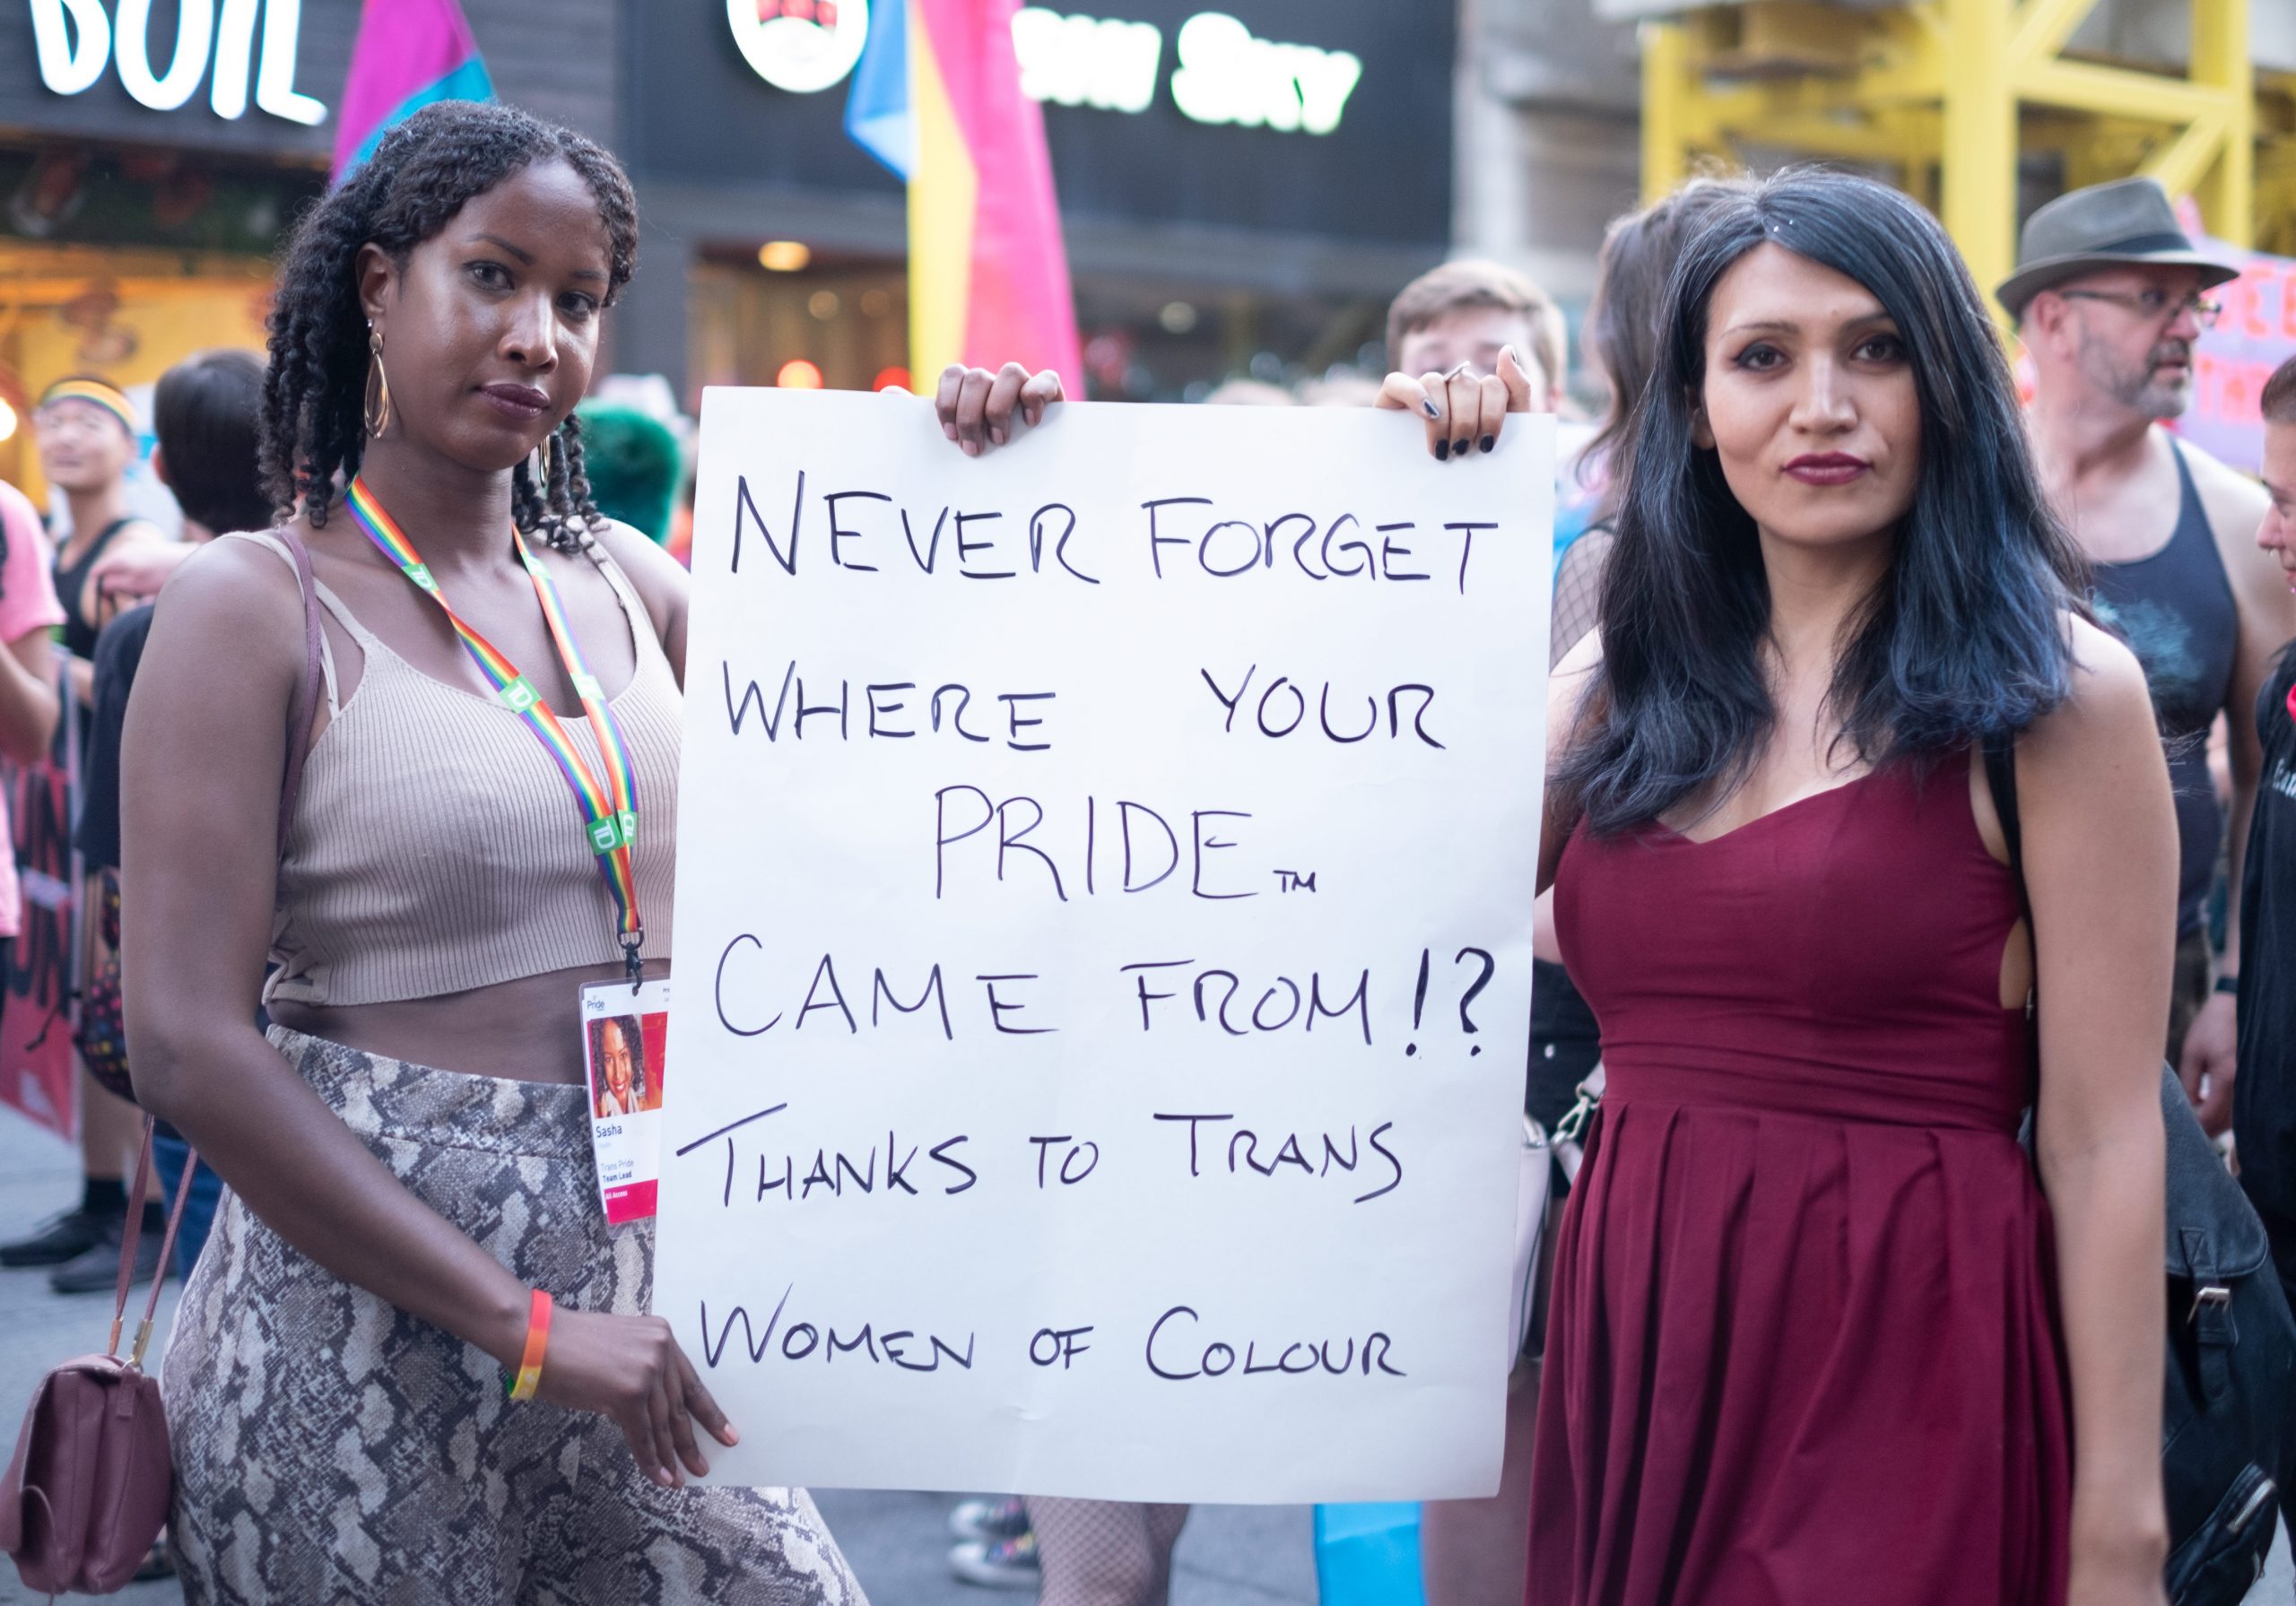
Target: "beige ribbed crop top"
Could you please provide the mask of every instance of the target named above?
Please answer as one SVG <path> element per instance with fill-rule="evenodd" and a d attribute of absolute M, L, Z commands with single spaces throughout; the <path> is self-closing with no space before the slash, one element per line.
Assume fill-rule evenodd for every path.
<path fill-rule="evenodd" d="M 430 997 L 575 967 L 618 963 L 613 901 L 586 842 L 566 779 L 522 720 L 491 697 L 426 676 L 358 622 L 331 589 L 314 581 L 319 601 L 361 648 L 365 665 L 350 700 L 338 704 L 331 648 L 322 652 L 329 720 L 309 753 L 279 872 L 273 941 L 274 974 L 265 997 L 313 1005 L 348 1005 Z M 594 548 L 594 558 L 621 603 L 636 644 L 635 676 L 610 702 L 631 751 L 640 820 L 634 861 L 648 959 L 670 954 L 682 695 L 646 612 L 613 560 Z M 567 732 L 594 768 L 601 761 L 587 718 L 562 718 Z M 283 544 L 265 534 L 238 535 L 266 546 L 291 564 Z"/>

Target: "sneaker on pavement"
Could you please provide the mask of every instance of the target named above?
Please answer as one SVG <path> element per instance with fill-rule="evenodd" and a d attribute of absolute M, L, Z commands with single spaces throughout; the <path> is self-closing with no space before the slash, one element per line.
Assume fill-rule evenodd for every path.
<path fill-rule="evenodd" d="M 988 1588 L 1037 1591 L 1042 1581 L 1034 1533 L 1025 1532 L 1013 1538 L 997 1541 L 973 1541 L 959 1543 L 950 1551 L 949 1563 L 953 1574 L 961 1581 Z"/>
<path fill-rule="evenodd" d="M 952 1536 L 958 1540 L 995 1541 L 1012 1538 L 1029 1530 L 1030 1524 L 1022 1499 L 1017 1496 L 966 1499 L 959 1504 L 951 1514 L 948 1524 Z"/>
<path fill-rule="evenodd" d="M 116 1288 L 126 1228 L 124 1216 L 107 1224 L 102 1240 L 50 1272 L 50 1285 L 57 1293 L 68 1295 L 111 1291 Z M 147 1284 L 157 1271 L 165 1222 L 154 1208 L 147 1206 L 143 1230 L 139 1234 L 130 1287 Z"/>
<path fill-rule="evenodd" d="M 61 1265 L 80 1256 L 102 1241 L 107 1227 L 114 1233 L 111 1242 L 118 1243 L 117 1231 L 125 1215 L 124 1209 L 117 1212 L 95 1211 L 76 1208 L 52 1218 L 29 1237 L 0 1245 L 0 1267 L 17 1268 Z"/>

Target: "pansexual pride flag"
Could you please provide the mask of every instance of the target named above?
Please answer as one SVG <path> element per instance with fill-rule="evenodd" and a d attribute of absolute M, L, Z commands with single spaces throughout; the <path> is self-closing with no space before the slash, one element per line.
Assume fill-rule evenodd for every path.
<path fill-rule="evenodd" d="M 879 0 L 846 111 L 848 134 L 908 183 L 912 372 L 924 388 L 952 360 L 994 368 L 1007 360 L 1060 372 L 1069 395 L 1082 396 L 1083 371 L 1065 255 L 1040 108 L 1022 93 L 1011 28 L 1020 0 Z"/>
<path fill-rule="evenodd" d="M 364 0 L 360 27 L 340 107 L 332 182 L 339 183 L 370 156 L 386 131 L 426 104 L 445 100 L 485 100 L 494 99 L 491 82 L 457 0 Z"/>

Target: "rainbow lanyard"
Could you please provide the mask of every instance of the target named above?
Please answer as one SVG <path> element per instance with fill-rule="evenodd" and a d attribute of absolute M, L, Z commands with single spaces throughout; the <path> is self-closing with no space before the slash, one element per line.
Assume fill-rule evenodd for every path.
<path fill-rule="evenodd" d="M 513 525 L 515 549 L 535 587 L 553 641 L 597 738 L 606 774 L 603 787 L 554 712 L 512 663 L 453 611 L 407 537 L 360 476 L 352 482 L 347 504 L 353 518 L 377 547 L 419 588 L 437 603 L 500 701 L 520 717 L 560 768 L 583 815 L 585 837 L 616 907 L 618 934 L 633 988 L 642 980 L 642 928 L 631 855 L 637 824 L 635 782 L 626 744 L 597 680 L 590 674 L 566 619 L 557 587 Z"/>

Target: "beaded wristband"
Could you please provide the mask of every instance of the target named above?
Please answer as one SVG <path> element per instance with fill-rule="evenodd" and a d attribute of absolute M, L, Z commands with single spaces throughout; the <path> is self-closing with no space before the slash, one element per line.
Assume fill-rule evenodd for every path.
<path fill-rule="evenodd" d="M 532 1291 L 528 1332 L 517 1376 L 508 1384 L 508 1397 L 516 1402 L 533 1399 L 537 1390 L 544 1359 L 553 1309 L 552 1297 L 539 1287 Z"/>

